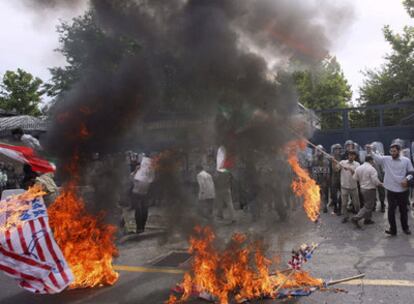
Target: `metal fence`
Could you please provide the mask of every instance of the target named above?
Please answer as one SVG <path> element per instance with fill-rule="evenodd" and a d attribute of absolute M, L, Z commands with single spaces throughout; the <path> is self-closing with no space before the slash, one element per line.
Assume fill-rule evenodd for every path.
<path fill-rule="evenodd" d="M 414 101 L 408 102 L 364 107 L 360 107 L 341 109 L 336 109 L 315 111 L 320 123 L 320 130 L 316 131 L 313 140 L 318 143 L 328 145 L 339 142 L 340 143 L 347 139 L 357 140 L 362 144 L 378 140 L 386 144 L 390 142 L 393 138 L 403 138 L 409 140 L 414 140 Z"/>
<path fill-rule="evenodd" d="M 401 103 L 386 105 L 340 109 L 320 110 L 315 112 L 319 119 L 321 130 L 325 131 L 352 128 L 350 129 L 361 128 L 377 128 L 401 126 L 414 126 L 414 102 L 408 102 L 406 103 Z"/>

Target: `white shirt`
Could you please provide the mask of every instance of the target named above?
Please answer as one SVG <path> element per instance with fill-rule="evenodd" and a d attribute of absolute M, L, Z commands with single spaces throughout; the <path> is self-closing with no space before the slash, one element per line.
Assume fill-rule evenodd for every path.
<path fill-rule="evenodd" d="M 21 138 L 21 140 L 23 143 L 25 145 L 33 149 L 38 150 L 42 150 L 42 146 L 41 146 L 39 141 L 35 138 L 32 136 L 28 134 L 24 134 Z"/>
<path fill-rule="evenodd" d="M 354 161 L 351 163 L 347 160 L 341 160 L 337 166 L 337 168 L 341 170 L 340 177 L 341 183 L 341 187 L 347 189 L 353 189 L 357 188 L 357 181 L 353 178 L 353 174 L 350 170 L 346 170 L 343 168 L 348 168 L 353 170 L 353 171 L 357 170 L 355 169 L 361 165 L 358 162 Z"/>
<path fill-rule="evenodd" d="M 397 159 L 393 159 L 392 156 L 384 156 L 377 154 L 372 154 L 376 162 L 383 167 L 384 171 L 384 188 L 390 191 L 395 192 L 404 192 L 409 189 L 403 187 L 401 184 L 404 180 L 406 176 L 409 171 L 413 171 L 414 169 L 411 162 L 407 157 L 401 156 Z"/>
<path fill-rule="evenodd" d="M 205 171 L 203 169 L 197 176 L 197 180 L 199 187 L 199 192 L 198 196 L 199 200 L 215 199 L 215 188 L 213 179 L 211 175 Z"/>
<path fill-rule="evenodd" d="M 365 163 L 357 168 L 356 167 L 355 173 L 353 177 L 355 180 L 360 182 L 361 189 L 369 190 L 372 189 L 376 189 L 377 186 L 381 184 L 380 180 L 378 179 L 378 175 L 377 171 L 369 162 L 365 162 Z"/>

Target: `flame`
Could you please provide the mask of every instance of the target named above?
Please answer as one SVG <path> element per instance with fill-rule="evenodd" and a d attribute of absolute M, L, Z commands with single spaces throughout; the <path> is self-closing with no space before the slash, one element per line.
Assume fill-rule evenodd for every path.
<path fill-rule="evenodd" d="M 304 201 L 304 208 L 306 213 L 308 217 L 311 221 L 317 221 L 320 215 L 320 189 L 316 182 L 311 178 L 306 170 L 301 167 L 298 160 L 297 155 L 298 150 L 302 150 L 306 148 L 306 143 L 304 140 L 290 141 L 286 146 L 286 152 L 288 156 L 288 162 L 297 176 L 292 182 L 291 187 L 294 192 L 297 196 L 303 197 Z"/>
<path fill-rule="evenodd" d="M 114 234 L 117 229 L 113 226 L 104 224 L 101 216 L 96 217 L 87 213 L 83 200 L 76 193 L 76 184 L 73 182 L 67 186 L 48 210 L 50 225 L 54 233 L 54 236 L 63 253 L 65 258 L 69 264 L 75 278 L 74 282 L 70 285 L 70 289 L 92 287 L 107 285 L 113 285 L 117 280 L 119 275 L 114 270 L 112 264 L 113 256 L 117 254 L 117 250 L 114 244 Z"/>
<path fill-rule="evenodd" d="M 22 213 L 31 208 L 29 202 L 38 197 L 40 197 L 46 194 L 43 190 L 41 185 L 35 185 L 29 188 L 28 190 L 21 194 L 17 195 L 13 195 L 0 202 L 0 214 L 6 214 L 5 222 L 0 223 L 0 232 L 5 232 L 5 231 L 18 226 L 22 224 L 21 217 Z"/>
<path fill-rule="evenodd" d="M 165 304 L 181 303 L 189 300 L 194 292 L 205 292 L 214 297 L 217 303 L 228 304 L 233 296 L 237 303 L 265 297 L 274 299 L 277 295 L 276 290 L 281 284 L 283 288 L 314 287 L 322 286 L 323 281 L 312 277 L 306 272 L 298 271 L 293 273 L 290 277 L 281 272 L 271 273 L 272 262 L 263 254 L 263 244 L 259 242 L 252 242 L 243 234 L 234 234 L 229 244 L 224 250 L 220 251 L 214 246 L 215 235 L 210 227 L 198 227 L 194 229 L 194 234 L 190 239 L 190 247 L 189 252 L 193 255 L 192 268 L 190 272 L 185 273 L 183 281 L 180 287 L 182 294 L 180 298 L 172 294 Z"/>

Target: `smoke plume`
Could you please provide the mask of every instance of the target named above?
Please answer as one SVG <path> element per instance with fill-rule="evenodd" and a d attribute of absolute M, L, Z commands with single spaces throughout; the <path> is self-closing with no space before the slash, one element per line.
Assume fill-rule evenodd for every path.
<path fill-rule="evenodd" d="M 79 46 L 84 51 L 78 81 L 55 103 L 53 124 L 48 140 L 48 149 L 64 163 L 69 162 L 75 152 L 86 159 L 95 153 L 114 153 L 128 149 L 154 151 L 172 147 L 176 153 L 207 146 L 225 145 L 229 151 L 245 161 L 253 184 L 257 183 L 257 157 L 281 147 L 292 135 L 288 126 L 291 118 L 296 112 L 296 95 L 291 84 L 286 81 L 281 82 L 273 67 L 269 66 L 269 59 L 296 60 L 310 64 L 325 57 L 332 43 L 331 38 L 348 20 L 345 11 L 326 2 L 322 7 L 318 1 L 280 0 L 125 0 L 90 0 L 90 20 L 102 35 L 102 39 L 79 39 Z M 165 118 L 178 120 L 205 121 L 202 127 L 167 127 L 164 134 L 145 127 Z M 68 5 L 74 1 L 40 0 L 34 2 L 44 6 Z M 169 196 L 179 196 L 172 199 L 178 204 L 187 198 L 174 187 Z"/>

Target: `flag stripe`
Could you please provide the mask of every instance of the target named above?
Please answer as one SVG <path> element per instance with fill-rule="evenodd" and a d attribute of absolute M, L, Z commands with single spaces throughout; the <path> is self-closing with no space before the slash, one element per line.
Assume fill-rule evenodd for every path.
<path fill-rule="evenodd" d="M 35 241 L 35 247 L 38 255 L 41 261 L 45 262 L 45 256 L 42 248 L 39 244 L 38 241 Z M 58 283 L 52 271 L 49 276 L 54 286 L 58 289 L 60 289 L 61 288 Z M 32 237 L 34 238 L 36 233 L 33 221 L 29 221 L 30 229 L 31 227 Z"/>
<path fill-rule="evenodd" d="M 20 243 L 21 246 L 24 254 L 29 255 L 29 253 L 26 241 L 24 237 L 23 230 L 21 225 L 19 225 L 18 228 L 17 227 Z"/>
<path fill-rule="evenodd" d="M 9 250 L 12 251 L 14 250 L 14 248 L 11 241 L 11 236 L 10 231 L 8 228 L 5 232 L 6 242 Z"/>
<path fill-rule="evenodd" d="M 2 246 L 0 246 L 0 253 L 1 253 L 5 256 L 9 257 L 18 261 L 34 267 L 36 267 L 47 270 L 51 270 L 52 268 L 51 266 L 44 264 L 37 263 L 37 262 L 29 258 L 19 255 L 15 253 L 4 250 Z"/>
<path fill-rule="evenodd" d="M 63 268 L 61 263 L 58 258 L 54 249 L 53 246 L 49 233 L 46 233 L 45 237 L 46 241 L 47 247 L 53 258 L 65 283 L 66 285 L 69 281 L 69 279 L 66 274 L 66 273 Z M 43 217 L 39 218 L 39 220 L 41 225 L 44 230 L 47 230 L 45 221 Z"/>
<path fill-rule="evenodd" d="M 35 281 L 43 283 L 43 280 L 40 279 L 24 273 L 16 271 L 16 270 L 0 263 L 0 270 L 1 270 L 13 276 L 19 277 L 24 279 L 26 280 Z"/>

